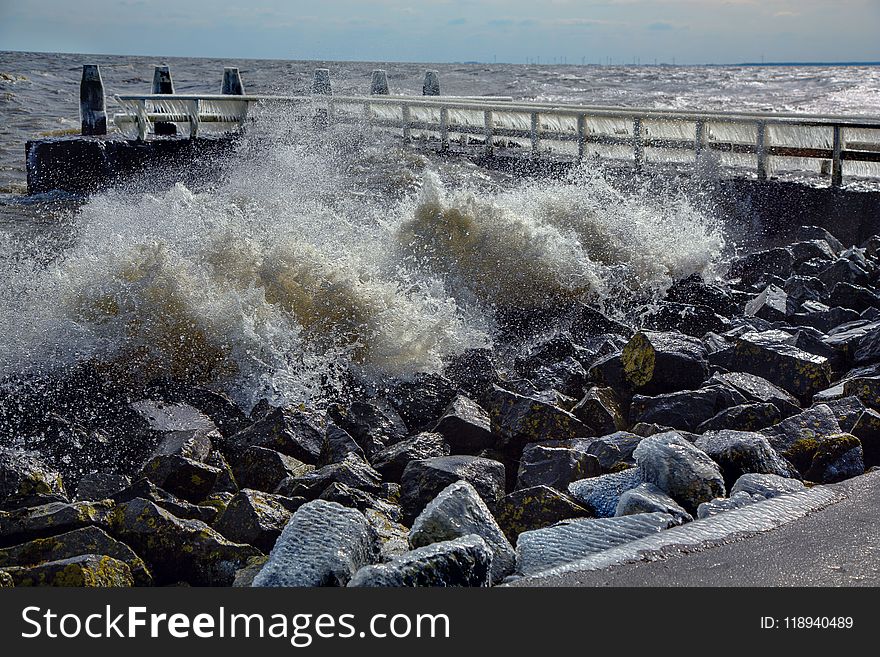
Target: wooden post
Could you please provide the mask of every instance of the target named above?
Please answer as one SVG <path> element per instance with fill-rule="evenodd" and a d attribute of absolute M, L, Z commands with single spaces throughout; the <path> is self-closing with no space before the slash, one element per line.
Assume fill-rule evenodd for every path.
<path fill-rule="evenodd" d="M 225 67 L 224 69 L 221 87 L 221 95 L 244 95 L 244 89 L 239 70 L 237 67 Z"/>
<path fill-rule="evenodd" d="M 174 88 L 170 68 L 166 65 L 161 66 L 155 66 L 152 84 L 152 94 L 174 94 Z M 177 135 L 177 128 L 174 123 L 166 122 L 156 122 L 153 127 L 155 135 L 172 136 Z"/>
<path fill-rule="evenodd" d="M 105 93 L 103 83 L 98 65 L 83 65 L 80 93 L 81 135 L 107 135 L 107 127 Z"/>
<path fill-rule="evenodd" d="M 439 72 L 435 70 L 427 70 L 425 76 L 423 86 L 423 96 L 441 96 L 440 90 Z"/>
<path fill-rule="evenodd" d="M 832 176 L 831 183 L 832 187 L 840 187 L 842 184 L 843 174 L 842 161 L 843 139 L 842 130 L 844 129 L 840 126 L 834 126 L 833 131 L 833 143 Z"/>
<path fill-rule="evenodd" d="M 756 145 L 757 159 L 757 178 L 761 181 L 767 180 L 767 165 L 766 122 L 760 120 L 757 125 L 757 141 Z"/>
<path fill-rule="evenodd" d="M 332 96 L 332 88 L 329 69 L 325 68 L 317 68 L 314 72 L 314 76 L 311 91 L 313 95 L 320 96 Z M 314 118 L 314 127 L 317 129 L 326 129 L 329 124 L 329 109 L 321 107 L 316 110 Z"/>
<path fill-rule="evenodd" d="M 377 69 L 372 72 L 371 88 L 370 93 L 372 95 L 389 95 L 389 91 L 386 71 L 381 69 Z"/>

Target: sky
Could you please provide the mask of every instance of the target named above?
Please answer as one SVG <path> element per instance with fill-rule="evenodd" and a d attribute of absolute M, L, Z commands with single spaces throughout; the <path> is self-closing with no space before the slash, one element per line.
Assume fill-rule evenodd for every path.
<path fill-rule="evenodd" d="M 9 50 L 201 57 L 434 62 L 477 61 L 563 63 L 729 63 L 769 61 L 880 61 L 880 0 L 306 0 L 0 0 L 0 50 Z"/>

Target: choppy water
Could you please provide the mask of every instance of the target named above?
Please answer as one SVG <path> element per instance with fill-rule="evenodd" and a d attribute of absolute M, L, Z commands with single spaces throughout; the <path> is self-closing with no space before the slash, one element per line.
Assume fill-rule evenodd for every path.
<path fill-rule="evenodd" d="M 351 373 L 374 382 L 441 369 L 445 358 L 496 341 L 498 316 L 511 309 L 530 312 L 579 300 L 597 301 L 616 313 L 628 299 L 659 295 L 674 280 L 697 272 L 711 279 L 730 247 L 720 221 L 673 192 L 661 199 L 615 190 L 588 164 L 557 181 L 524 181 L 485 172 L 467 163 L 408 152 L 357 129 L 339 129 L 321 143 L 279 121 L 260 125 L 225 167 L 220 182 L 191 190 L 180 184 L 164 192 L 140 193 L 118 190 L 93 197 L 82 206 L 48 198 L 24 200 L 24 141 L 35 134 L 78 128 L 78 83 L 82 62 L 99 62 L 109 93 L 148 91 L 155 59 L 2 53 L 0 64 L 0 375 L 45 371 L 89 360 L 136 384 L 169 375 L 226 390 L 248 406 L 261 398 L 311 404 L 326 385 Z M 684 108 L 766 109 L 869 114 L 880 104 L 880 68 L 694 68 L 461 65 L 438 65 L 444 94 L 505 94 L 516 98 Z M 230 61 L 170 59 L 178 92 L 214 90 L 225 65 L 239 65 L 248 93 L 302 93 L 308 88 L 315 62 Z M 330 63 L 336 92 L 364 93 L 373 67 L 387 68 L 393 92 L 418 93 L 425 65 Z"/>

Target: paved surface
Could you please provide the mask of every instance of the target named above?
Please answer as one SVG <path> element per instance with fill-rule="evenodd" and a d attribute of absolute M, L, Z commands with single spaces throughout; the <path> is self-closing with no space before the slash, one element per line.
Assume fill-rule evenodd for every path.
<path fill-rule="evenodd" d="M 568 573 L 556 576 L 529 578 L 513 584 L 519 586 L 880 586 L 880 472 L 875 472 L 833 486 L 844 498 L 824 509 L 789 523 L 777 529 L 687 554 L 674 553 L 661 560 L 616 566 L 604 570 Z"/>

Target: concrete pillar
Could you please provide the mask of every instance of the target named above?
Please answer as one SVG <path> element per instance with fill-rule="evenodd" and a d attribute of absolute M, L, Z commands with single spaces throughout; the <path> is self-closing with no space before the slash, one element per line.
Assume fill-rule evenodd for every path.
<path fill-rule="evenodd" d="M 104 86 L 98 65 L 83 65 L 80 93 L 81 135 L 107 135 L 107 124 Z"/>
<path fill-rule="evenodd" d="M 325 68 L 315 69 L 312 87 L 312 94 L 317 95 L 332 95 L 332 89 L 329 69 Z"/>
<path fill-rule="evenodd" d="M 226 95 L 244 95 L 244 89 L 239 70 L 237 67 L 225 67 L 221 87 L 221 94 Z"/>
<path fill-rule="evenodd" d="M 174 88 L 170 68 L 166 65 L 161 66 L 155 66 L 152 84 L 152 94 L 174 94 Z M 156 122 L 154 125 L 154 132 L 156 135 L 173 136 L 177 134 L 177 128 L 174 123 L 164 122 Z"/>
<path fill-rule="evenodd" d="M 372 72 L 372 77 L 370 95 L 389 95 L 389 91 L 386 71 L 381 69 L 377 69 Z"/>
<path fill-rule="evenodd" d="M 425 76 L 423 86 L 423 96 L 440 96 L 440 90 L 439 73 L 435 70 L 427 70 Z"/>

